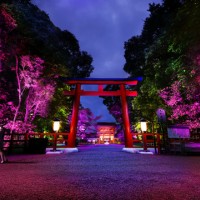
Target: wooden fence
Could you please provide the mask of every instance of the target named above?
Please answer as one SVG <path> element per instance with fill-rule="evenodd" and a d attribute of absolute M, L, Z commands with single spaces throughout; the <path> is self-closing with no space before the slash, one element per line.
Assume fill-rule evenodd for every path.
<path fill-rule="evenodd" d="M 133 147 L 136 148 L 143 148 L 144 152 L 145 151 L 149 148 L 154 148 L 155 152 L 156 153 L 160 154 L 161 150 L 161 135 L 157 133 L 132 133 L 133 137 Z"/>
<path fill-rule="evenodd" d="M 52 149 L 55 150 L 60 147 L 65 148 L 67 147 L 67 142 L 69 133 L 43 133 L 15 134 L 17 133 L 9 134 L 8 133 L 4 135 L 4 148 L 12 152 L 13 151 L 17 149 L 24 149 L 24 150 L 28 147 L 29 143 L 32 139 L 43 138 L 47 138 L 48 142 L 47 147 Z M 142 149 L 146 150 L 149 148 L 153 148 L 155 149 L 155 153 L 160 153 L 161 145 L 161 138 L 160 134 L 146 133 L 133 133 L 133 147 L 136 148 L 144 148 Z"/>
<path fill-rule="evenodd" d="M 56 150 L 57 147 L 61 147 L 63 148 L 67 147 L 67 141 L 69 133 L 38 133 L 20 134 L 14 133 L 10 134 L 6 133 L 4 136 L 4 149 L 11 152 L 14 150 L 19 149 L 26 150 L 28 146 L 30 141 L 34 139 L 45 138 L 49 139 L 48 140 L 47 148 L 53 148 L 53 150 Z"/>

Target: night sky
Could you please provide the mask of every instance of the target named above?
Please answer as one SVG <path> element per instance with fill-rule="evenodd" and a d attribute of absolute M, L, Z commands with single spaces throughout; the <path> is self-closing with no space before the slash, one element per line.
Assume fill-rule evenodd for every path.
<path fill-rule="evenodd" d="M 63 30 L 67 30 L 74 34 L 79 43 L 81 50 L 86 51 L 93 57 L 93 62 L 94 70 L 90 77 L 93 78 L 127 78 L 128 74 L 123 71 L 123 67 L 125 63 L 124 54 L 124 42 L 131 38 L 133 36 L 140 35 L 145 20 L 149 15 L 148 8 L 150 3 L 161 3 L 163 0 L 32 0 L 39 8 L 47 13 L 54 24 L 56 26 Z M 103 105 L 101 97 L 88 97 L 82 97 L 81 102 L 84 107 L 91 109 L 95 116 L 100 115 L 103 117 L 98 121 L 115 121 L 113 117 L 108 112 L 106 106 Z"/>

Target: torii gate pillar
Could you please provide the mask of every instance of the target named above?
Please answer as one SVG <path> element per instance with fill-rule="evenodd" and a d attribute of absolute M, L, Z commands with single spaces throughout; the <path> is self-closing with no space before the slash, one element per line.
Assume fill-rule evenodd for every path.
<path fill-rule="evenodd" d="M 120 85 L 121 97 L 122 110 L 122 114 L 124 129 L 125 145 L 126 148 L 133 148 L 133 140 L 132 135 L 130 129 L 130 123 L 129 119 L 128 108 L 126 96 L 126 92 L 125 85 L 123 84 Z"/>
<path fill-rule="evenodd" d="M 74 98 L 75 98 L 73 104 L 72 117 L 70 127 L 70 134 L 69 134 L 67 147 L 70 148 L 74 148 L 76 144 L 76 136 L 78 120 L 78 114 L 80 102 L 80 98 L 81 86 L 80 84 L 76 84 L 76 86 Z"/>

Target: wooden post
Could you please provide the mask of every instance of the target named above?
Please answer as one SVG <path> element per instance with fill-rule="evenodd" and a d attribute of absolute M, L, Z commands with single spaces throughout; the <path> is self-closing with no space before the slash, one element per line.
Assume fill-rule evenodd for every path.
<path fill-rule="evenodd" d="M 70 127 L 70 132 L 68 138 L 68 142 L 67 147 L 70 148 L 75 148 L 76 139 L 76 135 L 78 120 L 78 114 L 80 102 L 80 96 L 81 88 L 81 84 L 76 84 L 76 86 L 74 98 L 75 98 L 73 103 L 73 107 L 72 116 Z"/>
<path fill-rule="evenodd" d="M 146 152 L 147 148 L 147 140 L 146 136 L 147 136 L 144 132 L 143 134 L 143 148 Z"/>
<path fill-rule="evenodd" d="M 53 145 L 53 151 L 56 151 L 57 145 L 57 133 L 54 133 L 53 136 L 54 140 Z"/>
<path fill-rule="evenodd" d="M 158 148 L 157 146 L 158 150 L 158 154 L 160 154 L 161 150 L 161 145 L 160 134 L 157 134 L 157 144 Z"/>
<path fill-rule="evenodd" d="M 156 155 L 157 153 L 157 147 L 158 143 L 156 146 L 156 141 L 157 143 L 156 138 L 156 134 L 154 132 L 154 122 L 153 121 L 151 122 L 152 126 L 152 130 L 154 143 L 154 150 Z"/>
<path fill-rule="evenodd" d="M 122 113 L 124 128 L 125 143 L 125 147 L 128 148 L 133 148 L 133 140 L 132 135 L 130 129 L 130 124 L 129 119 L 128 108 L 126 96 L 126 91 L 125 86 L 124 84 L 120 84 L 121 98 Z"/>

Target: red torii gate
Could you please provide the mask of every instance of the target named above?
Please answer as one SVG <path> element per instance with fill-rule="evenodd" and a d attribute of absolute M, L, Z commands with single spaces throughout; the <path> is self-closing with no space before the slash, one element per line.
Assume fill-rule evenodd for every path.
<path fill-rule="evenodd" d="M 133 97 L 137 96 L 137 91 L 133 91 L 127 90 L 125 86 L 128 85 L 137 85 L 138 81 L 141 78 L 136 79 L 126 78 L 127 79 L 119 78 L 112 79 L 106 78 L 91 78 L 73 79 L 69 79 L 65 78 L 64 82 L 69 85 L 75 85 L 75 89 L 71 91 L 65 91 L 65 95 L 74 96 L 73 109 L 72 114 L 72 118 L 70 126 L 70 132 L 68 138 L 68 143 L 67 147 L 70 148 L 75 148 L 76 133 L 77 129 L 78 118 L 78 114 L 80 102 L 80 96 L 121 96 L 122 112 L 123 122 L 124 126 L 125 146 L 127 148 L 133 148 L 133 142 L 132 135 L 130 129 L 130 124 L 128 112 L 128 108 L 126 96 L 133 96 Z M 98 85 L 98 90 L 92 91 L 86 91 L 81 89 L 81 85 Z M 104 91 L 103 88 L 104 85 L 119 85 L 120 89 L 116 91 Z"/>

